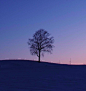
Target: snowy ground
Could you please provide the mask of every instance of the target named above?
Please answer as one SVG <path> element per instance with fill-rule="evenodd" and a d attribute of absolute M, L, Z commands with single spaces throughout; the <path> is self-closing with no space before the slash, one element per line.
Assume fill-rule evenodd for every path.
<path fill-rule="evenodd" d="M 16 61 L 0 61 L 0 91 L 86 91 L 86 66 L 82 65 L 82 66 L 77 65 L 79 66 L 63 65 L 47 63 L 42 63 L 27 61 L 20 61 L 14 60 Z"/>

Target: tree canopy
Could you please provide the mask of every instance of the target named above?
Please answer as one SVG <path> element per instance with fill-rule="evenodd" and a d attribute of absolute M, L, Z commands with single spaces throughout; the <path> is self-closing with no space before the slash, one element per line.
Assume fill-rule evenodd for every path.
<path fill-rule="evenodd" d="M 34 35 L 33 34 L 33 38 L 28 40 L 28 44 L 30 47 L 30 51 L 32 55 L 37 55 L 39 59 L 38 62 L 40 62 L 40 56 L 44 56 L 44 54 L 45 52 L 52 53 L 53 48 L 54 46 L 53 47 L 54 39 L 54 38 L 49 36 L 51 35 L 46 31 L 43 29 L 39 29 L 41 30 L 36 31 Z"/>

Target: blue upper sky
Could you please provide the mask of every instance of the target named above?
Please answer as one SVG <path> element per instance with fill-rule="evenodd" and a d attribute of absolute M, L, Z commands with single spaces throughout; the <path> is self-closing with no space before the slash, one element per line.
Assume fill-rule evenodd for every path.
<path fill-rule="evenodd" d="M 42 60 L 50 62 L 54 62 L 58 63 L 60 59 L 61 64 L 62 63 L 69 63 L 71 57 L 71 62 L 74 63 L 86 63 L 86 21 L 86 0 L 0 0 L 0 59 L 11 58 L 19 58 L 36 59 L 37 61 L 37 57 L 35 56 L 30 55 L 29 49 L 27 44 L 28 38 L 32 38 L 32 36 L 35 32 L 36 31 L 40 29 L 44 29 L 48 31 L 53 37 L 54 35 L 55 43 L 54 42 L 55 47 L 52 55 L 46 53 L 43 59 L 43 57 L 42 56 Z"/>

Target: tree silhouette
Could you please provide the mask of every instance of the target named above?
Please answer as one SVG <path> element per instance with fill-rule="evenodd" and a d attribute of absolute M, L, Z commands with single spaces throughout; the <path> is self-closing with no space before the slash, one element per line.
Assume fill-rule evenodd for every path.
<path fill-rule="evenodd" d="M 30 45 L 30 51 L 32 55 L 37 55 L 38 57 L 38 62 L 40 62 L 40 57 L 45 55 L 43 54 L 46 52 L 47 52 L 51 53 L 54 46 L 53 45 L 54 41 L 53 37 L 50 37 L 50 34 L 46 31 L 42 29 L 41 29 L 37 31 L 36 31 L 34 35 L 33 34 L 33 39 L 29 39 L 28 42 L 29 47 Z"/>

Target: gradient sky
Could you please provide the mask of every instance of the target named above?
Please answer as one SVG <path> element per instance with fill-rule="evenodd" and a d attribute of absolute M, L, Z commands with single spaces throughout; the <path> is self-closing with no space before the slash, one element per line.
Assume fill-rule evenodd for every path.
<path fill-rule="evenodd" d="M 36 30 L 42 29 L 46 30 L 53 36 L 55 41 L 54 45 L 55 47 L 53 50 L 53 54 L 49 54 L 45 53 L 45 56 L 41 58 L 41 60 L 49 62 L 53 62 L 58 63 L 60 59 L 60 63 L 65 63 L 69 64 L 70 59 L 71 57 L 71 63 L 81 63 L 86 64 L 86 0 L 0 0 L 0 59 L 10 58 L 11 59 L 18 58 L 35 59 L 39 59 L 35 56 L 30 55 L 30 54 L 27 42 L 30 37 L 31 39 Z"/>

